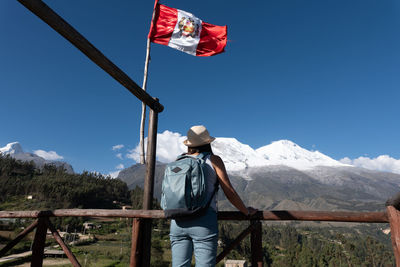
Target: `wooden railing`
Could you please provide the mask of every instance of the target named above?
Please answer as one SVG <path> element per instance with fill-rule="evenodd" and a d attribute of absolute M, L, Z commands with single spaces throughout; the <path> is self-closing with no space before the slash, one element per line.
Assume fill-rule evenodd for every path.
<path fill-rule="evenodd" d="M 218 220 L 246 220 L 250 221 L 250 225 L 217 256 L 217 262 L 219 262 L 247 236 L 250 234 L 251 242 L 251 258 L 252 266 L 263 266 L 262 233 L 262 226 L 261 221 L 285 221 L 289 220 L 304 221 L 321 221 L 344 222 L 373 223 L 390 223 L 392 243 L 396 262 L 396 266 L 400 267 L 400 212 L 396 207 L 389 205 L 386 211 L 378 212 L 307 211 L 260 211 L 250 218 L 245 216 L 239 212 L 233 211 L 220 211 L 218 214 Z M 144 220 L 165 218 L 163 211 L 159 210 L 117 210 L 95 209 L 62 209 L 50 211 L 0 211 L 0 218 L 37 218 L 37 220 L 20 233 L 16 238 L 8 243 L 0 252 L 0 257 L 3 256 L 29 233 L 36 228 L 32 249 L 32 255 L 31 266 L 42 266 L 45 241 L 47 229 L 49 229 L 56 241 L 61 247 L 71 262 L 73 266 L 81 266 L 77 259 L 64 242 L 55 228 L 49 220 L 50 217 L 106 217 L 133 218 L 131 257 L 130 266 L 144 266 L 148 265 L 147 261 L 143 261 L 143 248 L 138 241 L 141 234 L 140 227 L 140 222 Z"/>

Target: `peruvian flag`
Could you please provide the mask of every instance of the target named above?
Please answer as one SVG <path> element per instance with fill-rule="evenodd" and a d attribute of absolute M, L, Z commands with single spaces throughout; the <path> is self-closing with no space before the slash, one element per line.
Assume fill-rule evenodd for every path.
<path fill-rule="evenodd" d="M 152 22 L 148 38 L 152 42 L 172 47 L 186 53 L 196 56 L 210 56 L 224 52 L 227 40 L 227 26 L 220 26 L 214 25 L 204 22 L 190 13 L 177 9 L 168 7 L 164 5 L 156 3 L 156 8 L 153 22 Z"/>

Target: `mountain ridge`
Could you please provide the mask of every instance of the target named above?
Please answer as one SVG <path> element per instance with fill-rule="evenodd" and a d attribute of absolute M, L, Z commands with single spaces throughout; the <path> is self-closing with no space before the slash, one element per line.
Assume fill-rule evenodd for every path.
<path fill-rule="evenodd" d="M 265 210 L 277 209 L 296 210 L 333 210 L 356 211 L 375 211 L 384 209 L 386 200 L 397 193 L 400 187 L 400 175 L 391 173 L 372 171 L 354 167 L 317 167 L 312 170 L 298 170 L 284 165 L 275 165 L 256 168 L 250 168 L 245 172 L 228 172 L 230 179 L 234 187 L 246 204 Z M 146 169 L 144 165 L 136 164 L 123 170 L 119 173 L 118 178 L 126 182 L 129 188 L 143 187 Z M 161 194 L 161 185 L 166 164 L 158 163 L 156 167 L 154 185 L 154 196 L 159 199 Z M 220 189 L 218 194 L 219 202 L 219 209 L 224 210 L 234 210 Z M 244 179 L 243 174 L 251 178 Z"/>
<path fill-rule="evenodd" d="M 217 138 L 212 144 L 212 148 L 214 152 L 222 157 L 225 163 L 227 170 L 232 171 L 239 171 L 251 167 L 258 167 L 276 165 L 284 165 L 298 169 L 305 170 L 311 169 L 318 166 L 346 166 L 350 167 L 352 165 L 345 164 L 333 159 L 326 155 L 318 151 L 309 151 L 289 140 L 283 140 L 275 141 L 268 145 L 255 149 L 245 144 L 240 143 L 236 138 Z"/>
<path fill-rule="evenodd" d="M 384 209 L 384 202 L 399 191 L 400 185 L 400 174 L 368 170 L 341 163 L 317 151 L 309 151 L 288 140 L 280 140 L 254 150 L 250 146 L 240 143 L 236 138 L 217 138 L 212 144 L 213 151 L 223 159 L 232 183 L 244 201 L 249 205 L 262 209 L 349 210 L 379 210 Z M 143 185 L 145 174 L 145 166 L 137 164 L 123 170 L 119 173 L 118 178 L 126 182 L 129 188 Z M 154 194 L 156 198 L 160 197 L 163 174 L 166 163 L 157 162 L 156 168 Z M 221 209 L 234 209 L 222 194 L 220 189 L 219 196 L 219 205 Z"/>
<path fill-rule="evenodd" d="M 63 161 L 47 160 L 33 153 L 24 152 L 23 148 L 19 142 L 10 142 L 12 143 L 8 143 L 5 147 L 0 148 L 0 154 L 4 155 L 8 155 L 18 160 L 24 161 L 28 162 L 33 161 L 36 167 L 41 168 L 45 165 L 52 165 L 56 167 L 63 167 L 66 171 L 66 172 L 71 174 L 74 173 L 73 169 L 71 165 Z"/>

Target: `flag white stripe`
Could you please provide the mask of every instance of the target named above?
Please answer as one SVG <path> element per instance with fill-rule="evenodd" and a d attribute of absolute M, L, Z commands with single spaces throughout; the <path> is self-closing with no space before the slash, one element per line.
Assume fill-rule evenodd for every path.
<path fill-rule="evenodd" d="M 200 40 L 200 35 L 202 27 L 202 20 L 196 17 L 192 14 L 188 12 L 184 11 L 178 9 L 178 18 L 172 35 L 168 44 L 168 46 L 189 54 L 196 56 L 197 46 Z M 191 26 L 195 26 L 192 28 L 193 32 L 185 30 L 186 28 L 182 27 L 181 21 L 186 25 Z M 196 32 L 196 27 L 198 28 Z"/>

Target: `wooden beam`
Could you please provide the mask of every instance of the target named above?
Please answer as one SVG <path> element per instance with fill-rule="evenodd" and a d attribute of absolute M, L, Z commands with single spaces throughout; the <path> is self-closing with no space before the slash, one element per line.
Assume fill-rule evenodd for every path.
<path fill-rule="evenodd" d="M 231 212 L 218 212 L 218 220 L 257 220 L 280 221 L 288 220 L 311 221 L 325 221 L 348 222 L 358 222 L 381 223 L 385 223 L 389 222 L 388 217 L 386 212 L 355 212 L 333 211 L 296 211 L 279 210 L 275 211 L 260 211 L 255 215 L 250 218 L 237 211 Z"/>
<path fill-rule="evenodd" d="M 58 209 L 60 210 L 38 211 L 0 211 L 0 218 L 36 218 L 44 216 L 51 217 L 109 217 L 132 218 L 165 218 L 163 210 L 123 210 L 101 209 Z"/>
<path fill-rule="evenodd" d="M 252 221 L 253 226 L 254 226 L 252 231 L 251 232 L 251 259 L 252 265 L 250 266 L 259 267 L 263 267 L 263 260 L 262 239 L 262 226 L 260 221 Z"/>
<path fill-rule="evenodd" d="M 395 257 L 397 267 L 400 267 L 400 212 L 393 206 L 387 206 L 387 208 L 390 224 L 392 245 Z"/>
<path fill-rule="evenodd" d="M 31 266 L 34 267 L 41 267 L 43 264 L 43 259 L 45 243 L 46 239 L 47 227 L 46 217 L 42 217 L 38 219 L 38 225 L 37 225 L 34 239 L 32 247 L 32 255 Z"/>
<path fill-rule="evenodd" d="M 17 0 L 23 5 L 70 42 L 90 59 L 127 89 L 134 95 L 152 109 L 158 112 L 162 112 L 164 108 L 162 105 L 155 100 L 148 94 L 127 75 L 105 56 L 83 36 L 41 0 Z"/>
<path fill-rule="evenodd" d="M 11 241 L 3 248 L 0 251 L 0 257 L 2 257 L 12 248 L 18 243 L 28 234 L 36 228 L 38 224 L 38 221 L 36 220 L 30 225 L 26 228 L 15 238 Z"/>
<path fill-rule="evenodd" d="M 222 211 L 218 212 L 218 220 L 263 220 L 274 221 L 289 220 L 312 221 L 325 221 L 348 222 L 389 223 L 387 212 L 353 212 L 331 211 L 283 211 L 260 211 L 254 216 L 250 218 L 237 211 Z M 42 216 L 53 217 L 110 217 L 133 218 L 148 218 L 161 219 L 165 218 L 164 212 L 161 210 L 121 210 L 99 209 L 57 209 L 59 210 L 47 211 L 0 211 L 0 218 L 37 218 Z"/>
<path fill-rule="evenodd" d="M 141 265 L 141 257 L 142 259 L 141 251 L 141 247 L 140 249 L 141 244 L 140 239 L 141 241 L 140 221 L 140 219 L 135 218 L 134 220 L 133 218 L 132 233 L 131 253 L 130 256 L 130 267 L 136 267 Z"/>
<path fill-rule="evenodd" d="M 387 205 L 385 206 L 392 206 L 398 210 L 400 210 L 400 192 L 399 192 L 387 200 L 385 204 Z"/>
<path fill-rule="evenodd" d="M 47 217 L 46 219 L 48 227 L 52 233 L 53 236 L 56 241 L 61 247 L 73 266 L 76 267 L 81 267 L 80 263 L 78 261 L 74 255 L 67 246 L 62 239 L 58 232 L 50 221 L 49 221 Z"/>
<path fill-rule="evenodd" d="M 234 240 L 217 256 L 216 260 L 216 264 L 217 264 L 223 259 L 240 243 L 247 235 L 251 233 L 255 226 L 252 224 L 250 224 L 247 228 L 240 233 L 235 240 Z"/>

